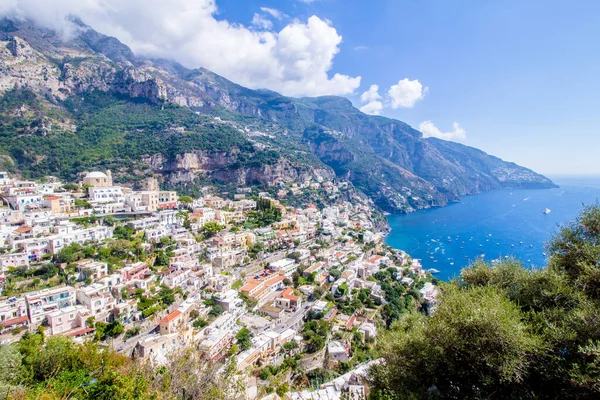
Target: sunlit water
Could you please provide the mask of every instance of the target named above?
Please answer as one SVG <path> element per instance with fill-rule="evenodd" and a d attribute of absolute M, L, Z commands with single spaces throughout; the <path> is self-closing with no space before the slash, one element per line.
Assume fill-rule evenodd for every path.
<path fill-rule="evenodd" d="M 388 217 L 392 231 L 386 240 L 387 244 L 406 251 L 414 258 L 422 259 L 423 268 L 440 270 L 436 277 L 446 280 L 458 275 L 460 270 L 478 257 L 483 257 L 489 261 L 514 255 L 527 266 L 546 266 L 545 245 L 561 224 L 575 218 L 584 204 L 593 204 L 600 198 L 600 178 L 558 178 L 554 180 L 561 188 L 544 190 L 500 190 L 462 198 L 460 203 L 452 204 L 446 207 L 421 211 L 405 215 L 392 215 Z M 548 214 L 542 212 L 547 208 L 552 211 Z"/>

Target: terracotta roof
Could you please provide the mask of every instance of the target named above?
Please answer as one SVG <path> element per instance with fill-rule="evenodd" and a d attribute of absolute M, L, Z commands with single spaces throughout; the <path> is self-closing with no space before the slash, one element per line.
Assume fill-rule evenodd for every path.
<path fill-rule="evenodd" d="M 173 320 L 178 317 L 182 313 L 178 310 L 175 310 L 175 311 L 169 314 L 158 322 L 162 324 L 163 322 L 167 323 Z"/>
<path fill-rule="evenodd" d="M 2 322 L 0 322 L 0 325 L 7 327 L 18 324 L 26 322 L 30 321 L 29 320 L 27 316 L 21 316 L 23 317 L 13 318 L 15 319 L 6 320 Z"/>
<path fill-rule="evenodd" d="M 49 200 L 60 200 L 60 197 L 58 196 L 45 196 L 44 199 Z"/>
<path fill-rule="evenodd" d="M 23 233 L 28 232 L 32 230 L 32 228 L 28 226 L 23 226 L 19 228 L 14 232 Z"/>
<path fill-rule="evenodd" d="M 293 289 L 291 288 L 285 288 L 287 289 L 283 290 L 279 296 L 280 297 L 285 298 L 291 300 L 297 301 L 299 297 L 293 294 Z"/>
<path fill-rule="evenodd" d="M 374 263 L 380 260 L 382 257 L 378 255 L 377 255 L 373 257 L 368 260 L 369 263 Z"/>
<path fill-rule="evenodd" d="M 350 319 L 348 321 L 346 325 L 347 330 L 348 329 L 352 329 L 353 326 L 356 320 L 356 316 L 354 315 L 352 315 Z"/>
<path fill-rule="evenodd" d="M 68 336 L 77 336 L 89 333 L 94 331 L 96 329 L 92 328 L 85 328 L 75 331 L 69 333 Z"/>

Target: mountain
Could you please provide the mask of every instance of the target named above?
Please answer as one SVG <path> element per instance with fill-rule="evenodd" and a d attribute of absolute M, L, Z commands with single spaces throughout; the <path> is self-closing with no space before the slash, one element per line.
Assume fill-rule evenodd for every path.
<path fill-rule="evenodd" d="M 547 188 L 555 186 L 550 180 L 528 169 L 501 160 L 476 149 L 455 143 L 429 138 L 402 122 L 384 117 L 365 115 L 343 97 L 292 98 L 267 90 L 250 90 L 202 68 L 191 70 L 171 61 L 140 58 L 116 39 L 98 33 L 77 19 L 78 35 L 66 41 L 55 33 L 26 22 L 3 19 L 0 24 L 0 162 L 4 168 L 32 177 L 54 174 L 69 179 L 78 178 L 84 169 L 111 168 L 117 180 L 135 182 L 151 175 L 159 175 L 164 185 L 190 191 L 206 184 L 270 186 L 308 179 L 335 178 L 350 181 L 385 210 L 399 212 L 444 205 L 464 195 L 501 188 Z"/>

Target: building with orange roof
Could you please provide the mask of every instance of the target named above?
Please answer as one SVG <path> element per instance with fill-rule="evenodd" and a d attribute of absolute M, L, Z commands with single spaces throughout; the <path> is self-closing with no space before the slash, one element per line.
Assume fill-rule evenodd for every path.
<path fill-rule="evenodd" d="M 276 306 L 285 309 L 285 310 L 294 309 L 301 307 L 301 297 L 294 295 L 293 288 L 286 288 L 279 294 L 275 300 Z"/>
<path fill-rule="evenodd" d="M 178 331 L 178 330 L 184 323 L 184 315 L 179 310 L 175 310 L 160 320 L 159 323 L 160 331 L 161 335 L 174 333 Z"/>
<path fill-rule="evenodd" d="M 256 277 L 251 279 L 247 281 L 245 285 L 240 288 L 240 292 L 244 293 L 246 295 L 259 301 L 265 298 L 268 294 L 280 289 L 283 287 L 284 276 L 279 274 L 269 275 L 262 277 Z"/>

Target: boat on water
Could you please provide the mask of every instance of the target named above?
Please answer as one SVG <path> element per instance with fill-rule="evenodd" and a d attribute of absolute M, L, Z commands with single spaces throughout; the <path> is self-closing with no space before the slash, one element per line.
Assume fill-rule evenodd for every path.
<path fill-rule="evenodd" d="M 436 274 L 440 272 L 440 271 L 434 268 L 430 268 L 432 269 L 428 269 L 428 273 L 429 272 L 433 274 Z"/>
<path fill-rule="evenodd" d="M 544 208 L 546 209 L 543 211 L 543 214 L 547 214 L 546 215 L 550 213 L 551 211 L 552 210 L 548 208 Z"/>

